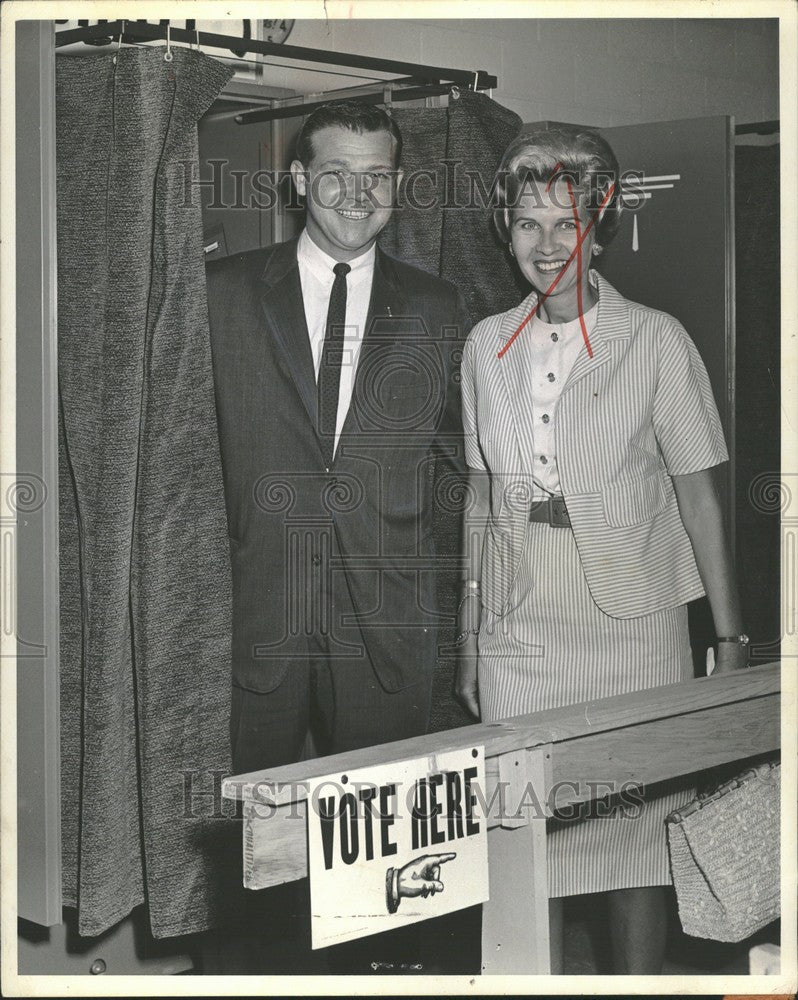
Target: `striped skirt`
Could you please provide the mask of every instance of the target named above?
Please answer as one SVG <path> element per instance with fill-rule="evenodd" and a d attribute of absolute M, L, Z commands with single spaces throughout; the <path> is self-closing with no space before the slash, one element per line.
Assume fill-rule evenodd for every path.
<path fill-rule="evenodd" d="M 530 522 L 526 545 L 506 615 L 499 619 L 484 609 L 479 642 L 479 693 L 482 718 L 485 722 L 682 681 L 694 677 L 685 605 L 634 619 L 614 619 L 600 610 L 591 597 L 572 531 Z M 670 884 L 670 878 L 664 821 L 666 815 L 692 797 L 692 785 L 683 779 L 647 788 L 644 800 L 638 791 L 610 797 L 581 810 L 575 815 L 548 821 L 549 896 L 555 897 L 632 887 Z M 577 782 L 602 782 L 602 774 L 571 776 Z"/>

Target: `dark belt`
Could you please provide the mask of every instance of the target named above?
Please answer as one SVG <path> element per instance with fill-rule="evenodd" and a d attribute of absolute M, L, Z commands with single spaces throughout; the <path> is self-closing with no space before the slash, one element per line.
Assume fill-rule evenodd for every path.
<path fill-rule="evenodd" d="M 529 513 L 529 521 L 546 523 L 553 527 L 567 528 L 571 526 L 570 520 L 563 496 L 553 496 L 544 500 L 532 501 Z"/>

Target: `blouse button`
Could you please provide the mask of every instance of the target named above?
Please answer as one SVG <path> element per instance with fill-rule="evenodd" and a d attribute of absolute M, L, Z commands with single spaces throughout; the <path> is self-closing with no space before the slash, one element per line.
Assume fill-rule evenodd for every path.
<path fill-rule="evenodd" d="M 543 423 L 547 424 L 550 420 L 550 418 L 548 414 L 543 414 L 541 418 Z"/>
<path fill-rule="evenodd" d="M 551 339 L 553 342 L 557 342 L 559 338 L 557 333 L 552 331 L 551 335 Z"/>
<path fill-rule="evenodd" d="M 540 462 L 545 465 L 548 461 L 547 457 L 545 455 L 541 455 L 543 456 L 540 456 Z"/>
<path fill-rule="evenodd" d="M 547 374 L 547 378 L 549 382 L 553 382 L 555 381 L 555 377 L 554 373 L 550 372 Z"/>

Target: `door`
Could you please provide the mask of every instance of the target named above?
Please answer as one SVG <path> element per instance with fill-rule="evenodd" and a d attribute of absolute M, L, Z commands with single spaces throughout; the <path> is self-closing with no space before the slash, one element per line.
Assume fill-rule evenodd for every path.
<path fill-rule="evenodd" d="M 642 184 L 627 185 L 645 195 L 636 211 L 630 199 L 615 239 L 601 259 L 600 271 L 626 297 L 674 315 L 691 335 L 706 365 L 728 445 L 731 460 L 718 473 L 728 537 L 734 554 L 735 395 L 733 119 L 723 116 L 600 129 L 617 155 L 623 177 L 631 170 L 642 179 Z M 690 606 L 691 635 L 699 671 L 703 669 L 704 650 L 714 639 L 714 629 L 706 598 Z"/>
<path fill-rule="evenodd" d="M 732 495 L 734 438 L 734 345 L 733 164 L 734 137 L 732 120 L 726 116 L 601 129 L 602 134 L 614 148 L 623 174 L 632 171 L 642 177 L 643 204 L 635 211 L 630 202 L 615 239 L 601 260 L 601 272 L 627 298 L 670 313 L 682 323 L 698 347 L 708 371 L 732 459 L 724 476 L 727 525 L 733 539 Z"/>

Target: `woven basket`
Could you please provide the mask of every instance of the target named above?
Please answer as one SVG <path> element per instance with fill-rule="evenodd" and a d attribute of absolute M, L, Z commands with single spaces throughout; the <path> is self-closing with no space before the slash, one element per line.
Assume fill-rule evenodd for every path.
<path fill-rule="evenodd" d="M 683 929 L 688 935 L 725 942 L 736 942 L 746 938 L 779 916 L 780 830 L 780 763 L 769 762 L 745 771 L 707 795 L 700 797 L 666 818 L 672 875 Z"/>

